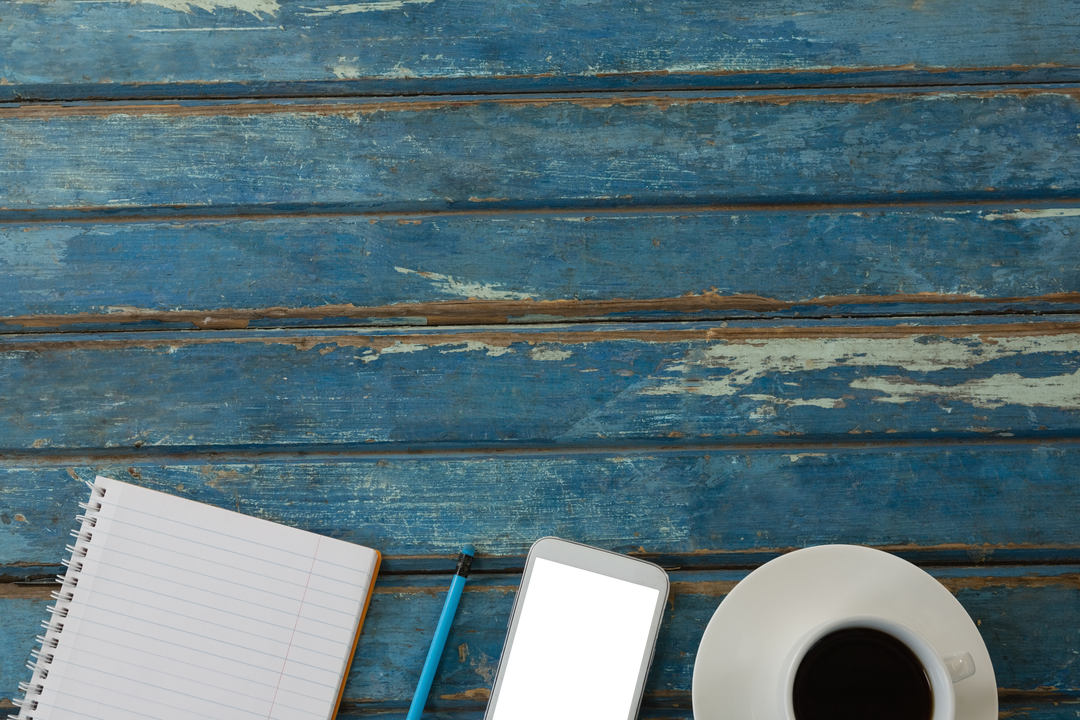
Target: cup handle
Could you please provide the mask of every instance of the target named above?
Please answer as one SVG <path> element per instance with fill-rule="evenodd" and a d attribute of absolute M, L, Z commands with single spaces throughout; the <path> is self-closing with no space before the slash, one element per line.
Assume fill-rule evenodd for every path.
<path fill-rule="evenodd" d="M 959 652 L 943 657 L 942 660 L 951 678 L 953 683 L 955 683 L 974 675 L 976 670 L 972 656 L 967 652 Z"/>

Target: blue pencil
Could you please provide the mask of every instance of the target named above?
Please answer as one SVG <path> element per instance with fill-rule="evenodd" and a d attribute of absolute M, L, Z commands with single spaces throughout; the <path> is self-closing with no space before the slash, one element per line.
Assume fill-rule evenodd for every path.
<path fill-rule="evenodd" d="M 456 572 L 449 589 L 420 678 L 409 709 L 406 720 L 420 720 L 427 698 L 458 604 L 475 552 L 473 545 L 466 545 L 459 556 Z"/>

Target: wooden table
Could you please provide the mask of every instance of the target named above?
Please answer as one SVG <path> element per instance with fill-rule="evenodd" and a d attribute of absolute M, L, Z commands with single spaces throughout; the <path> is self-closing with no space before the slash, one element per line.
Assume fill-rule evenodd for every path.
<path fill-rule="evenodd" d="M 1080 6 L 1073 2 L 868 3 L 798 0 L 765 3 L 387 0 L 325 5 L 311 0 L 146 0 L 139 2 L 25 0 L 0 6 L 0 448 L 0 632 L 0 706 L 9 708 L 48 600 L 41 586 L 13 584 L 57 572 L 84 483 L 98 473 L 379 548 L 387 557 L 345 694 L 344 717 L 404 716 L 460 543 L 474 541 L 480 553 L 431 695 L 432 718 L 481 717 L 524 553 L 534 539 L 549 533 L 655 559 L 671 569 L 673 592 L 641 716 L 690 718 L 694 657 L 703 628 L 726 593 L 755 566 L 792 549 L 823 543 L 858 543 L 889 550 L 924 567 L 950 589 L 978 623 L 996 665 L 1003 718 L 1074 719 L 1080 708 L 1080 116 Z"/>

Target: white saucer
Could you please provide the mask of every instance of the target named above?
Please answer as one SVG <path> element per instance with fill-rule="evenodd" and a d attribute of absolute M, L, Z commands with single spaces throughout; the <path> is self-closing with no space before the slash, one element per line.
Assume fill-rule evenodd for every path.
<path fill-rule="evenodd" d="M 695 662 L 692 695 L 695 720 L 781 720 L 776 697 L 782 666 L 793 646 L 813 628 L 837 618 L 860 615 L 880 616 L 905 624 L 923 636 L 942 656 L 967 651 L 974 661 L 976 674 L 956 683 L 956 720 L 997 720 L 998 712 L 996 681 L 988 652 L 976 625 L 958 601 L 942 585 L 916 566 L 885 552 L 850 545 L 826 545 L 799 550 L 770 561 L 747 576 L 720 604 L 704 633 Z"/>

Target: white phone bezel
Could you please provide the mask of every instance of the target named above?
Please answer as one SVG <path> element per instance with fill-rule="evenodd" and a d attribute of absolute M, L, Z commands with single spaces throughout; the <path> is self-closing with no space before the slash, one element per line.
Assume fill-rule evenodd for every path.
<path fill-rule="evenodd" d="M 536 559 L 541 558 L 658 590 L 657 600 L 651 620 L 647 645 L 647 652 L 643 655 L 635 686 L 634 697 L 627 720 L 633 720 L 638 713 L 648 672 L 654 655 L 656 642 L 669 592 L 669 580 L 665 571 L 653 563 L 617 553 L 554 537 L 545 537 L 536 541 L 530 548 L 519 588 L 516 595 L 501 656 L 484 718 L 490 720 L 498 700 L 505 663 L 512 650 L 517 628 L 518 612 L 528 591 Z"/>

